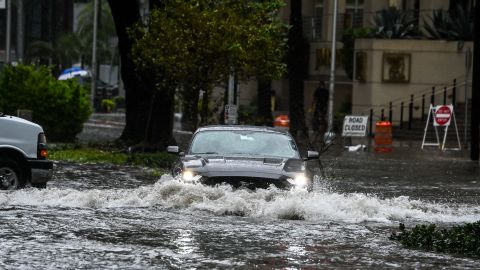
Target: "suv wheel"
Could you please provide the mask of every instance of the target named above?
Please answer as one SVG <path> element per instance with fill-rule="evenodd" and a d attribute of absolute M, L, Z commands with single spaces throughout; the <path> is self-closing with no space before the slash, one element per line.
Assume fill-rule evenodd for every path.
<path fill-rule="evenodd" d="M 25 185 L 25 177 L 17 162 L 11 159 L 7 158 L 0 158 L 0 190 L 13 190 L 21 188 Z"/>

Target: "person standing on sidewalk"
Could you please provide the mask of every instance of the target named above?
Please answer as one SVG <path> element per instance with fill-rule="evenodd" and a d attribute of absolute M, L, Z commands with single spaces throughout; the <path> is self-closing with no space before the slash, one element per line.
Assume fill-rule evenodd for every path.
<path fill-rule="evenodd" d="M 322 134 L 326 132 L 327 124 L 327 120 L 326 122 L 328 103 L 329 93 L 323 81 L 320 81 L 319 87 L 316 88 L 313 99 L 312 104 L 313 113 L 312 124 L 313 132 L 318 134 Z"/>

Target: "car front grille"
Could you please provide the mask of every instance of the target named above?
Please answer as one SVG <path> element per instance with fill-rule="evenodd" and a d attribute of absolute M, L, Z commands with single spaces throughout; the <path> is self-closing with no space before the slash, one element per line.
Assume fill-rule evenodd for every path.
<path fill-rule="evenodd" d="M 252 177 L 208 177 L 210 178 L 203 177 L 201 181 L 207 185 L 215 185 L 225 183 L 230 185 L 236 188 L 245 187 L 251 189 L 262 188 L 266 189 L 272 185 L 276 186 L 278 188 L 286 188 L 290 186 L 287 180 L 279 179 L 275 179 Z"/>

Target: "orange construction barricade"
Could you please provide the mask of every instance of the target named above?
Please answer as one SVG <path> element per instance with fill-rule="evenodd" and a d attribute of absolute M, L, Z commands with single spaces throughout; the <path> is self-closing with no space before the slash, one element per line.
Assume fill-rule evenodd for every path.
<path fill-rule="evenodd" d="M 381 121 L 376 123 L 375 136 L 374 138 L 375 142 L 375 148 L 374 148 L 376 152 L 383 152 L 383 153 L 392 151 L 392 126 L 391 122 L 387 121 Z"/>
<path fill-rule="evenodd" d="M 287 115 L 280 115 L 276 117 L 274 123 L 274 127 L 288 128 L 290 127 L 290 123 L 289 116 Z"/>

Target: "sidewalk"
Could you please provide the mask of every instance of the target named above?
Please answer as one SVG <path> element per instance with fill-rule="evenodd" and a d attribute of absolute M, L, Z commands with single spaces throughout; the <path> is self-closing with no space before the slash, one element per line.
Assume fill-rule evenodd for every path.
<path fill-rule="evenodd" d="M 441 151 L 438 147 L 430 146 L 426 146 L 421 150 L 421 138 L 417 140 L 405 140 L 393 139 L 392 151 L 388 153 L 378 153 L 374 151 L 374 139 L 369 137 L 351 140 L 337 137 L 337 143 L 321 156 L 327 158 L 356 157 L 374 159 L 421 160 L 459 160 L 470 161 L 469 150 L 462 147 L 461 151 L 451 150 Z M 105 143 L 112 142 L 120 136 L 123 130 L 125 118 L 124 114 L 114 114 L 92 114 L 89 120 L 84 125 L 84 129 L 77 137 L 80 143 L 87 143 L 91 142 L 98 143 Z M 175 130 L 174 136 L 180 146 L 186 147 L 192 133 Z M 349 152 L 345 146 L 354 145 L 366 145 L 363 151 Z"/>
<path fill-rule="evenodd" d="M 124 128 L 125 122 L 125 113 L 93 113 L 88 121 L 84 123 L 83 129 L 81 133 L 77 135 L 77 138 L 80 143 L 106 143 L 111 142 L 118 138 L 121 134 Z"/>
<path fill-rule="evenodd" d="M 353 152 L 351 152 L 346 148 L 348 145 L 339 144 L 334 146 L 326 152 L 324 156 L 329 158 L 346 156 L 351 157 L 358 156 L 359 158 L 384 159 L 411 160 L 457 160 L 470 161 L 470 153 L 468 149 L 454 150 L 441 150 L 435 146 L 424 146 L 424 149 L 420 149 L 422 144 L 421 140 L 393 140 L 392 147 L 392 151 L 387 153 L 376 152 L 373 138 L 368 138 L 363 140 L 365 147 L 364 151 L 360 150 Z M 356 142 L 351 145 L 357 145 L 357 142 Z"/>

